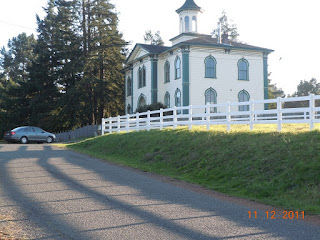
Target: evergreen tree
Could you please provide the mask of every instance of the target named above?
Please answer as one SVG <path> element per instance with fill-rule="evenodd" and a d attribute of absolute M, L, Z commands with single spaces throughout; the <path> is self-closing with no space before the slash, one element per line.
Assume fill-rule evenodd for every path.
<path fill-rule="evenodd" d="M 36 42 L 34 35 L 28 36 L 24 33 L 22 33 L 8 41 L 8 51 L 3 47 L 0 53 L 0 120 L 1 124 L 0 129 L 0 134 L 2 137 L 4 131 L 15 127 L 24 121 L 25 112 L 28 111 L 24 107 L 27 102 L 21 92 L 25 90 L 24 86 L 29 80 L 30 76 L 29 69 L 34 59 L 33 49 Z"/>
<path fill-rule="evenodd" d="M 237 25 L 232 22 L 234 21 L 228 19 L 226 12 L 223 9 L 222 16 L 219 18 L 218 23 L 220 23 L 221 33 L 222 34 L 228 34 L 229 40 L 237 42 L 239 42 L 238 38 L 239 36 L 238 30 L 237 29 Z M 214 29 L 212 33 L 213 37 L 217 38 L 218 36 L 218 29 Z"/>
<path fill-rule="evenodd" d="M 295 96 L 307 96 L 311 94 L 320 94 L 320 85 L 315 78 L 313 78 L 309 81 L 304 80 L 304 81 L 301 80 L 297 87 L 297 91 L 292 95 Z"/>
<path fill-rule="evenodd" d="M 84 75 L 81 84 L 86 88 L 85 105 L 89 122 L 93 124 L 101 121 L 102 117 L 123 113 L 124 85 L 123 77 L 120 71 L 123 66 L 124 58 L 123 49 L 126 44 L 123 39 L 117 28 L 118 24 L 118 18 L 113 5 L 107 0 L 82 0 L 81 13 L 82 19 L 81 26 L 83 43 L 84 67 Z"/>
<path fill-rule="evenodd" d="M 29 76 L 28 69 L 31 65 L 31 63 L 34 59 L 33 48 L 36 42 L 34 35 L 27 36 L 26 33 L 22 33 L 8 41 L 8 51 L 3 47 L 0 53 L 2 57 L 1 65 L 3 69 L 3 75 L 5 75 L 7 79 L 11 79 L 13 81 L 18 83 L 23 81 L 23 83 L 27 81 Z"/>
<path fill-rule="evenodd" d="M 37 43 L 34 48 L 34 53 L 36 56 L 30 68 L 30 80 L 26 83 L 22 84 L 19 96 L 24 98 L 25 102 L 18 112 L 23 113 L 25 108 L 28 111 L 24 113 L 24 117 L 28 125 L 36 125 L 51 131 L 55 130 L 54 119 L 50 112 L 55 108 L 57 97 L 57 92 L 55 71 L 57 66 L 56 56 L 58 52 L 54 41 L 53 32 L 55 28 L 55 11 L 54 0 L 50 0 L 48 3 L 48 7 L 46 10 L 47 15 L 44 20 L 40 20 L 37 16 L 38 26 L 38 38 Z"/>
<path fill-rule="evenodd" d="M 83 125 L 99 123 L 104 116 L 116 115 L 123 113 L 124 85 L 123 76 L 120 72 L 124 62 L 125 43 L 117 28 L 118 24 L 117 14 L 113 5 L 107 0 L 48 0 L 48 4 L 45 10 L 47 15 L 41 20 L 37 15 L 38 29 L 38 37 L 36 41 L 33 36 L 27 37 L 24 33 L 9 41 L 9 50 L 2 48 L 0 56 L 0 118 L 6 117 L 13 127 L 21 125 L 36 125 L 51 131 L 58 131 L 70 129 Z"/>
<path fill-rule="evenodd" d="M 309 96 L 311 94 L 320 94 L 320 85 L 315 78 L 313 78 L 309 81 L 303 80 L 304 81 L 301 80 L 297 87 L 297 91 L 293 93 L 291 97 Z M 297 102 L 286 102 L 284 106 L 286 108 L 306 107 L 310 106 L 309 105 L 309 101 L 301 101 Z M 317 108 L 318 107 L 320 106 L 320 103 L 317 99 L 316 104 Z"/>
<path fill-rule="evenodd" d="M 163 46 L 164 44 L 164 43 L 160 35 L 160 31 L 157 31 L 154 35 L 151 30 L 147 30 L 145 33 L 144 38 L 145 43 L 148 43 L 152 45 L 156 45 Z"/>
<path fill-rule="evenodd" d="M 52 113 L 56 118 L 56 124 L 60 130 L 66 130 L 78 127 L 87 123 L 86 119 L 83 118 L 82 112 L 82 104 L 80 100 L 83 92 L 83 88 L 77 88 L 78 81 L 79 83 L 83 75 L 84 60 L 82 53 L 82 45 L 81 38 L 79 34 L 78 23 L 79 22 L 77 8 L 78 1 L 74 0 L 70 1 L 64 0 L 55 0 L 54 5 L 57 10 L 55 16 L 55 26 L 51 29 L 52 33 L 55 50 L 55 63 L 56 65 L 54 73 L 55 77 L 56 85 L 59 91 L 59 94 L 56 107 Z"/>

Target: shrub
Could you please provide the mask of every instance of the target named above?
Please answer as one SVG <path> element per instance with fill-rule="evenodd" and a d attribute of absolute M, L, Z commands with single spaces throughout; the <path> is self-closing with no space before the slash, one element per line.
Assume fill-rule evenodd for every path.
<path fill-rule="evenodd" d="M 137 108 L 136 111 L 137 112 L 141 113 L 146 112 L 150 110 L 151 111 L 160 110 L 161 108 L 165 109 L 166 107 L 165 105 L 160 102 L 156 102 L 158 103 L 152 103 L 154 104 L 147 105 L 140 107 Z"/>

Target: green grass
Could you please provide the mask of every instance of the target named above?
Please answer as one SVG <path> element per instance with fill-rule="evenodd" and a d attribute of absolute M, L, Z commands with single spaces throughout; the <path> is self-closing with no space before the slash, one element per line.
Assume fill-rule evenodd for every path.
<path fill-rule="evenodd" d="M 112 134 L 86 140 L 79 143 L 65 145 L 69 148 L 96 157 L 135 168 L 168 176 L 201 185 L 211 189 L 231 195 L 255 200 L 272 205 L 314 214 L 320 214 L 320 133 L 318 124 L 315 131 L 309 132 L 308 125 L 285 125 L 282 132 L 278 134 L 276 125 L 256 125 L 254 131 L 249 131 L 249 126 L 232 126 L 232 130 L 227 133 L 224 126 L 214 127 L 214 130 L 206 131 L 204 127 L 194 128 L 191 132 L 186 128 L 179 128 L 175 130 L 157 130 L 116 134 Z"/>

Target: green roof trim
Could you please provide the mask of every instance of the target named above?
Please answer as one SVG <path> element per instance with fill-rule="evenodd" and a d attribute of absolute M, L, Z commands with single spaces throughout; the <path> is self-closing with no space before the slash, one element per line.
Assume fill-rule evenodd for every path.
<path fill-rule="evenodd" d="M 195 4 L 197 3 L 194 2 L 194 0 L 186 0 L 186 1 L 183 6 L 176 10 L 177 13 L 179 13 L 186 10 L 190 10 L 201 11 L 201 8 Z"/>

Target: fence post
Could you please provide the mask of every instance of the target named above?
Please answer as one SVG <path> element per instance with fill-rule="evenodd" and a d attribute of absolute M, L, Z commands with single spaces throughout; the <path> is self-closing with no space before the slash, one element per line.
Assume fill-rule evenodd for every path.
<path fill-rule="evenodd" d="M 192 130 L 192 119 L 193 121 L 192 116 L 193 112 L 192 109 L 192 105 L 189 105 L 189 130 Z"/>
<path fill-rule="evenodd" d="M 139 114 L 137 111 L 136 116 L 136 130 L 139 131 L 140 129 L 140 127 L 139 124 L 140 126 L 139 121 Z"/>
<path fill-rule="evenodd" d="M 101 131 L 102 137 L 105 133 L 105 120 L 106 119 L 102 118 L 101 125 Z"/>
<path fill-rule="evenodd" d="M 206 110 L 206 129 L 209 130 L 210 130 L 210 105 L 211 104 L 207 103 Z"/>
<path fill-rule="evenodd" d="M 129 133 L 129 129 L 130 127 L 129 123 L 130 119 L 130 115 L 128 114 L 127 113 L 126 124 L 126 129 L 127 133 Z"/>
<path fill-rule="evenodd" d="M 277 100 L 277 110 L 278 126 L 278 131 L 281 131 L 282 129 L 282 108 L 281 97 L 278 97 Z"/>
<path fill-rule="evenodd" d="M 121 126 L 120 125 L 120 115 L 118 115 L 117 120 L 117 132 L 120 133 Z"/>
<path fill-rule="evenodd" d="M 255 118 L 254 113 L 254 101 L 252 100 L 250 100 L 250 130 L 253 130 L 254 128 L 254 122 Z"/>
<path fill-rule="evenodd" d="M 111 116 L 109 119 L 109 133 L 112 133 L 112 121 L 113 123 Z"/>
<path fill-rule="evenodd" d="M 229 132 L 231 128 L 230 124 L 231 126 L 231 107 L 230 102 L 227 102 L 228 106 L 227 104 L 227 114 L 226 118 L 227 122 L 227 131 Z"/>
<path fill-rule="evenodd" d="M 309 98 L 310 96 L 309 103 L 310 111 L 309 115 L 310 121 L 309 126 L 310 124 L 310 131 L 314 130 L 314 114 L 315 102 L 315 98 L 314 100 L 315 95 L 314 94 L 310 94 Z"/>
<path fill-rule="evenodd" d="M 175 130 L 176 129 L 177 117 L 177 108 L 178 107 L 174 106 L 173 115 L 173 129 Z"/>
<path fill-rule="evenodd" d="M 160 124 L 160 130 L 164 129 L 163 128 L 163 110 L 164 112 L 163 108 L 160 108 L 160 120 L 159 118 Z"/>
<path fill-rule="evenodd" d="M 150 110 L 148 110 L 147 115 L 147 131 L 150 131 L 150 120 L 151 122 L 150 115 Z"/>

